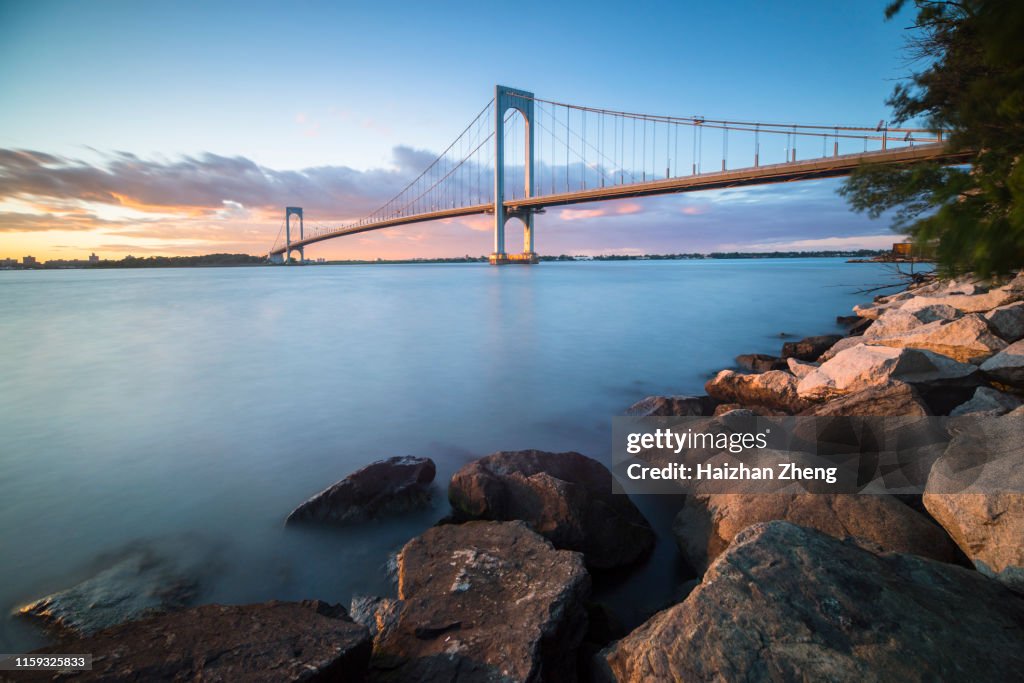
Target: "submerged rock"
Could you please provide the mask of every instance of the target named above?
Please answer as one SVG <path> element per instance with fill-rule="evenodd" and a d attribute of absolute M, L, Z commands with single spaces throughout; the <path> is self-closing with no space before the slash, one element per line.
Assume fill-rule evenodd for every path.
<path fill-rule="evenodd" d="M 555 550 L 549 542 L 521 522 L 469 522 L 465 524 L 434 527 L 407 544 L 399 555 L 398 601 L 381 601 L 372 620 L 378 629 L 374 642 L 370 681 L 575 681 L 575 657 L 587 625 L 586 606 L 591 583 L 579 553 Z"/>
<path fill-rule="evenodd" d="M 412 456 L 398 456 L 373 463 L 353 473 L 314 496 L 296 508 L 287 518 L 286 523 L 314 522 L 341 524 L 362 521 L 390 514 L 405 512 L 428 506 L 432 497 L 431 484 L 435 478 L 436 468 L 432 459 Z"/>
<path fill-rule="evenodd" d="M 841 541 L 817 531 L 778 521 L 747 527 L 710 568 L 701 583 L 682 603 L 660 613 L 602 653 L 598 663 L 608 681 L 947 681 L 1001 682 L 1017 678 L 1024 664 L 1024 603 L 998 583 L 968 569 L 907 554 L 871 552 L 852 540 Z"/>
<path fill-rule="evenodd" d="M 599 462 L 575 452 L 557 453 L 528 450 L 495 453 L 464 466 L 452 477 L 448 493 L 456 518 L 504 521 L 523 520 L 560 549 L 576 550 L 584 554 L 588 567 L 604 569 L 630 565 L 645 556 L 654 545 L 655 536 L 648 522 L 625 494 L 614 494 L 611 473 Z"/>
<path fill-rule="evenodd" d="M 17 610 L 20 615 L 41 620 L 47 626 L 81 635 L 87 635 L 112 626 L 158 614 L 183 608 L 194 602 L 200 586 L 198 569 L 188 567 L 164 554 L 159 549 L 147 545 L 130 549 L 128 553 L 90 578 L 70 588 L 59 591 L 23 606 Z"/>
<path fill-rule="evenodd" d="M 298 603 L 276 602 L 239 606 L 206 605 L 115 627 L 88 637 L 64 642 L 37 653 L 94 653 L 92 670 L 74 675 L 75 681 L 221 681 L 272 682 L 361 681 L 370 655 L 370 637 L 365 628 L 347 619 L 344 608 L 316 601 Z M 39 680 L 53 680 L 54 672 L 33 672 Z"/>
<path fill-rule="evenodd" d="M 861 494 L 713 494 L 687 497 L 685 505 L 675 519 L 673 532 L 684 557 L 694 570 L 701 573 L 723 552 L 739 532 L 755 523 L 781 520 L 812 528 L 838 538 L 855 537 L 869 541 L 886 550 L 911 553 L 946 562 L 954 561 L 957 556 L 955 546 L 941 529 L 922 515 L 890 496 Z"/>

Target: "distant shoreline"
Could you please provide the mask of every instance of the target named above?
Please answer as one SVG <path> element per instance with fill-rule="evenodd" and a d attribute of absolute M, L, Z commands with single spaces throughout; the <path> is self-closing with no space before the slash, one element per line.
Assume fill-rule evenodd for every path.
<path fill-rule="evenodd" d="M 245 254 L 212 254 L 199 256 L 157 257 L 138 258 L 130 256 L 120 260 L 102 260 L 95 262 L 58 260 L 43 263 L 27 264 L 11 264 L 0 266 L 0 270 L 69 270 L 167 268 L 245 267 L 271 266 L 264 257 Z M 797 258 L 833 258 L 864 259 L 850 262 L 903 262 L 892 258 L 890 250 L 844 250 L 839 251 L 720 252 L 630 255 L 550 255 L 538 257 L 541 262 L 691 260 L 719 260 Z M 466 257 L 356 260 L 341 260 L 307 261 L 291 265 L 382 265 L 488 263 L 488 256 Z"/>

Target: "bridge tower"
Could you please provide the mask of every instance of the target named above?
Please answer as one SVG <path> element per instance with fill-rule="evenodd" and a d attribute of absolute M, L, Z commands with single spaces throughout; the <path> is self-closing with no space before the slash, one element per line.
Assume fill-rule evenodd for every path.
<path fill-rule="evenodd" d="M 304 240 L 304 230 L 303 209 L 300 207 L 286 207 L 286 240 L 285 263 L 291 263 L 291 255 L 292 251 L 291 242 L 291 220 L 292 216 L 298 216 L 299 234 L 299 240 Z M 300 246 L 296 248 L 300 255 L 300 263 L 304 262 L 304 247 Z"/>
<path fill-rule="evenodd" d="M 537 263 L 537 256 L 534 250 L 534 210 L 528 207 L 508 212 L 504 204 L 505 179 L 504 174 L 504 114 L 510 109 L 516 109 L 525 118 L 525 178 L 524 197 L 534 196 L 534 160 L 535 126 L 533 93 L 498 85 L 495 90 L 495 164 L 494 187 L 494 250 L 489 259 L 492 265 L 515 263 L 529 264 Z M 517 217 L 524 224 L 524 248 L 522 254 L 508 254 L 505 250 L 505 224 L 510 217 Z"/>

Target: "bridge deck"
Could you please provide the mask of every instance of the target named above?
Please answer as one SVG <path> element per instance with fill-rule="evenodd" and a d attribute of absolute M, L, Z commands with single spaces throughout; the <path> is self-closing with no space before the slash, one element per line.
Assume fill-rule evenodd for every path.
<path fill-rule="evenodd" d="M 965 163 L 970 155 L 949 152 L 943 144 L 928 144 L 887 150 L 827 157 L 635 183 L 616 185 L 569 192 L 550 194 L 504 201 L 505 207 L 510 214 L 525 210 L 534 210 L 547 207 L 646 196 L 844 176 L 849 174 L 862 163 L 881 163 L 894 164 L 934 160 L 946 163 Z M 290 243 L 293 249 L 329 239 L 397 226 L 442 219 L 489 213 L 493 212 L 493 204 L 488 203 L 404 216 L 321 234 Z M 269 253 L 282 254 L 287 250 L 283 246 Z"/>

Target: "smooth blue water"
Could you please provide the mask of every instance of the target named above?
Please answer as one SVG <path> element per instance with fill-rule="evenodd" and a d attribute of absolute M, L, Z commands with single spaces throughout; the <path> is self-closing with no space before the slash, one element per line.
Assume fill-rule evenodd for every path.
<path fill-rule="evenodd" d="M 535 267 L 471 265 L 394 265 L 267 268 L 0 272 L 0 611 L 86 578 L 102 553 L 115 553 L 132 540 L 173 539 L 208 566 L 203 601 L 235 602 L 311 598 L 347 603 L 353 593 L 389 593 L 381 567 L 388 554 L 446 513 L 443 483 L 465 461 L 501 449 L 576 450 L 606 460 L 610 450 L 610 418 L 647 394 L 702 392 L 703 381 L 742 352 L 778 353 L 781 332 L 800 336 L 834 331 L 834 318 L 864 298 L 855 288 L 891 280 L 884 266 L 845 264 L 841 259 L 544 263 Z M 438 461 L 441 490 L 435 509 L 420 515 L 329 532 L 285 530 L 281 522 L 305 498 L 373 459 L 402 454 L 428 455 Z M 679 575 L 665 500 L 637 502 L 659 525 L 659 550 L 629 584 L 602 589 L 629 616 L 663 605 Z M 18 619 L 0 618 L 0 651 L 16 652 L 44 641 Z"/>

